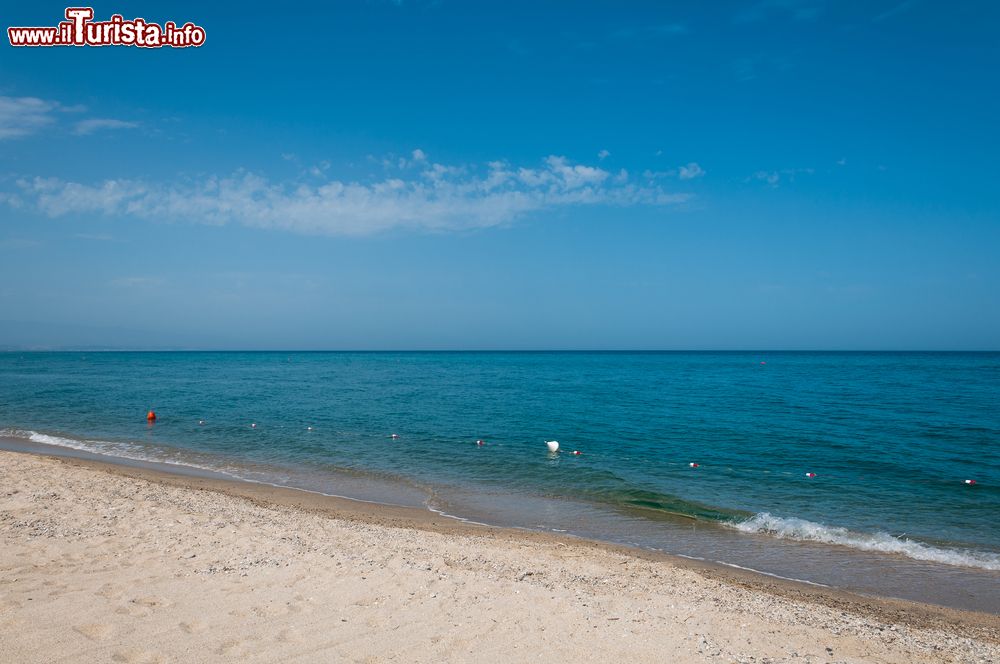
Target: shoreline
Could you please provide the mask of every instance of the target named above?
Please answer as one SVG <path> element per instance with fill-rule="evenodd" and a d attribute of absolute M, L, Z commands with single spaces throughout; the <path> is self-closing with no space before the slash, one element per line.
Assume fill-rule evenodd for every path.
<path fill-rule="evenodd" d="M 387 504 L 244 480 L 176 471 L 144 466 L 163 465 L 139 462 L 135 465 L 91 458 L 81 458 L 37 451 L 0 451 L 0 463 L 7 454 L 43 459 L 60 465 L 153 484 L 197 492 L 210 492 L 266 508 L 286 508 L 340 522 L 395 529 L 404 529 L 507 543 L 575 548 L 620 556 L 693 572 L 704 578 L 751 592 L 840 611 L 891 624 L 897 624 L 921 630 L 939 630 L 1000 645 L 1000 616 L 901 599 L 863 595 L 846 590 L 772 575 L 754 570 L 570 535 L 470 522 L 422 508 Z"/>
<path fill-rule="evenodd" d="M 714 523 L 706 523 L 702 534 L 687 540 L 674 522 L 671 537 L 681 537 L 681 543 L 661 548 L 620 532 L 615 537 L 594 529 L 573 528 L 569 530 L 526 525 L 521 519 L 492 519 L 484 512 L 479 515 L 455 513 L 448 508 L 431 505 L 425 488 L 420 490 L 385 478 L 373 480 L 360 471 L 341 470 L 344 479 L 366 478 L 362 484 L 348 484 L 342 493 L 261 478 L 257 479 L 214 467 L 214 463 L 161 460 L 96 451 L 63 443 L 71 440 L 55 436 L 59 444 L 4 434 L 0 436 L 0 451 L 4 450 L 91 462 L 101 466 L 149 471 L 153 476 L 165 475 L 216 480 L 226 487 L 258 487 L 262 490 L 273 489 L 358 505 L 369 505 L 373 514 L 384 508 L 412 509 L 410 517 L 416 528 L 433 515 L 450 521 L 508 531 L 560 537 L 669 560 L 685 568 L 704 568 L 719 576 L 748 577 L 761 581 L 792 584 L 796 588 L 822 589 L 852 597 L 904 602 L 984 615 L 1000 615 L 996 602 L 990 600 L 989 586 L 981 586 L 977 571 L 965 572 L 964 585 L 952 582 L 952 586 L 901 586 L 898 580 L 872 583 L 872 564 L 890 574 L 895 574 L 894 552 L 860 558 L 861 565 L 868 565 L 860 575 L 855 571 L 838 579 L 837 574 L 815 575 L 815 570 L 801 565 L 823 559 L 822 564 L 836 564 L 837 545 L 826 542 L 798 542 L 768 535 L 761 535 L 769 552 L 766 556 L 755 553 L 753 543 Z M 698 544 L 693 551 L 691 543 L 706 535 L 723 548 L 713 548 Z M 985 583 L 995 584 L 1000 577 L 986 570 Z M 846 556 L 866 556 L 864 552 L 848 548 Z M 911 574 L 911 582 L 921 584 L 925 578 Z M 782 565 L 774 564 L 774 550 L 782 557 Z M 914 560 L 905 557 L 899 563 L 910 566 Z M 817 548 L 811 551 L 802 551 L 801 546 Z M 789 568 L 788 561 L 800 569 Z M 728 548 L 739 541 L 737 549 Z M 860 578 L 861 584 L 850 584 Z"/>
<path fill-rule="evenodd" d="M 105 454 L 4 436 L 0 438 L 0 453 L 9 452 L 43 457 L 148 481 L 203 490 L 213 490 L 230 496 L 312 511 L 326 516 L 395 527 L 407 527 L 442 533 L 465 533 L 482 529 L 534 538 L 587 544 L 604 550 L 622 552 L 643 559 L 664 561 L 681 568 L 697 570 L 719 579 L 759 586 L 797 598 L 812 594 L 822 596 L 828 607 L 850 605 L 852 600 L 919 606 L 972 615 L 995 616 L 993 612 L 858 591 L 829 584 L 786 576 L 726 562 L 647 548 L 578 534 L 541 530 L 513 525 L 498 525 L 449 514 L 425 505 L 420 506 L 328 493 L 308 488 L 285 485 L 235 476 L 223 471 L 188 464 L 146 460 Z"/>

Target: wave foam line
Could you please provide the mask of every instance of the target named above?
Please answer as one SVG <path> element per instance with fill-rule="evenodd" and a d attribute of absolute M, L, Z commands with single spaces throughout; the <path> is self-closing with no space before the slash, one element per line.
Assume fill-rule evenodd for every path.
<path fill-rule="evenodd" d="M 733 528 L 746 533 L 760 533 L 786 539 L 817 542 L 838 545 L 865 551 L 903 555 L 912 559 L 956 566 L 974 567 L 989 570 L 1000 570 L 1000 554 L 996 554 L 965 549 L 951 549 L 932 546 L 912 539 L 896 537 L 884 532 L 870 533 L 860 533 L 841 527 L 828 526 L 803 519 L 778 517 L 764 511 L 747 520 L 729 524 Z"/>
<path fill-rule="evenodd" d="M 831 587 L 829 585 L 800 578 L 784 576 L 773 573 L 720 560 L 710 560 L 703 557 L 681 554 L 671 554 L 682 558 L 704 562 L 710 562 L 731 568 L 738 569 L 783 580 L 791 581 L 816 586 L 827 588 Z"/>
<path fill-rule="evenodd" d="M 100 456 L 125 459 L 142 462 L 191 468 L 227 476 L 239 481 L 285 489 L 357 502 L 383 506 L 410 508 L 414 506 L 364 499 L 267 481 L 244 476 L 224 468 L 207 466 L 185 461 L 181 462 L 157 457 L 149 454 L 133 453 L 139 447 L 125 443 L 114 443 L 107 441 L 83 441 L 29 431 L 2 429 L 0 435 L 26 439 L 41 444 L 68 448 L 86 452 Z M 433 509 L 444 517 L 463 521 L 467 520 Z"/>
<path fill-rule="evenodd" d="M 51 446 L 62 447 L 99 455 L 120 457 L 136 461 L 163 463 L 170 462 L 149 454 L 143 454 L 140 446 L 127 443 L 104 441 L 80 440 L 39 433 L 34 431 L 12 430 L 2 430 L 0 434 L 29 440 L 33 442 Z M 198 466 L 191 464 L 193 468 Z"/>

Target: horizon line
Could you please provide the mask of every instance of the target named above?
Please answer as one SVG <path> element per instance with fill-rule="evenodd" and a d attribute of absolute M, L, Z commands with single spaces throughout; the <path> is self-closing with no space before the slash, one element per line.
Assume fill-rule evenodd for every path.
<path fill-rule="evenodd" d="M 381 348 L 320 348 L 304 349 L 274 348 L 209 348 L 187 347 L 101 347 L 79 346 L 39 347 L 0 347 L 0 353 L 40 353 L 53 352 L 128 353 L 1000 353 L 1000 348 L 990 349 L 946 349 L 924 348 L 879 349 L 861 348 L 806 348 L 802 349 L 782 348 L 561 348 L 404 348 L 399 349 Z"/>

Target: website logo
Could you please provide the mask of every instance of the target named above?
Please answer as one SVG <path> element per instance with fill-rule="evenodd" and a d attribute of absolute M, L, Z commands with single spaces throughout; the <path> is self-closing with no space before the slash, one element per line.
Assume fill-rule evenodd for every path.
<path fill-rule="evenodd" d="M 7 31 L 10 45 L 16 47 L 95 46 L 133 46 L 143 48 L 181 48 L 202 46 L 207 38 L 205 29 L 191 22 L 179 26 L 173 21 L 168 21 L 162 25 L 139 18 L 127 20 L 120 14 L 113 14 L 108 21 L 94 21 L 94 10 L 90 7 L 68 7 L 65 11 L 66 20 L 53 27 L 9 27 Z"/>

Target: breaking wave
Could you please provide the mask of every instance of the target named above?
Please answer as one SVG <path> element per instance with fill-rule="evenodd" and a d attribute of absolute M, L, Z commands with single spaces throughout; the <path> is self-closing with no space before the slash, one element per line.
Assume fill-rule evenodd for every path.
<path fill-rule="evenodd" d="M 782 518 L 766 512 L 759 513 L 747 520 L 729 524 L 734 528 L 745 533 L 760 533 L 786 539 L 817 542 L 843 546 L 859 550 L 901 555 L 917 560 L 957 566 L 973 567 L 990 570 L 1000 570 L 1000 554 L 962 549 L 942 548 L 904 537 L 897 537 L 884 532 L 868 533 L 857 532 L 841 527 L 830 526 L 798 518 Z"/>

